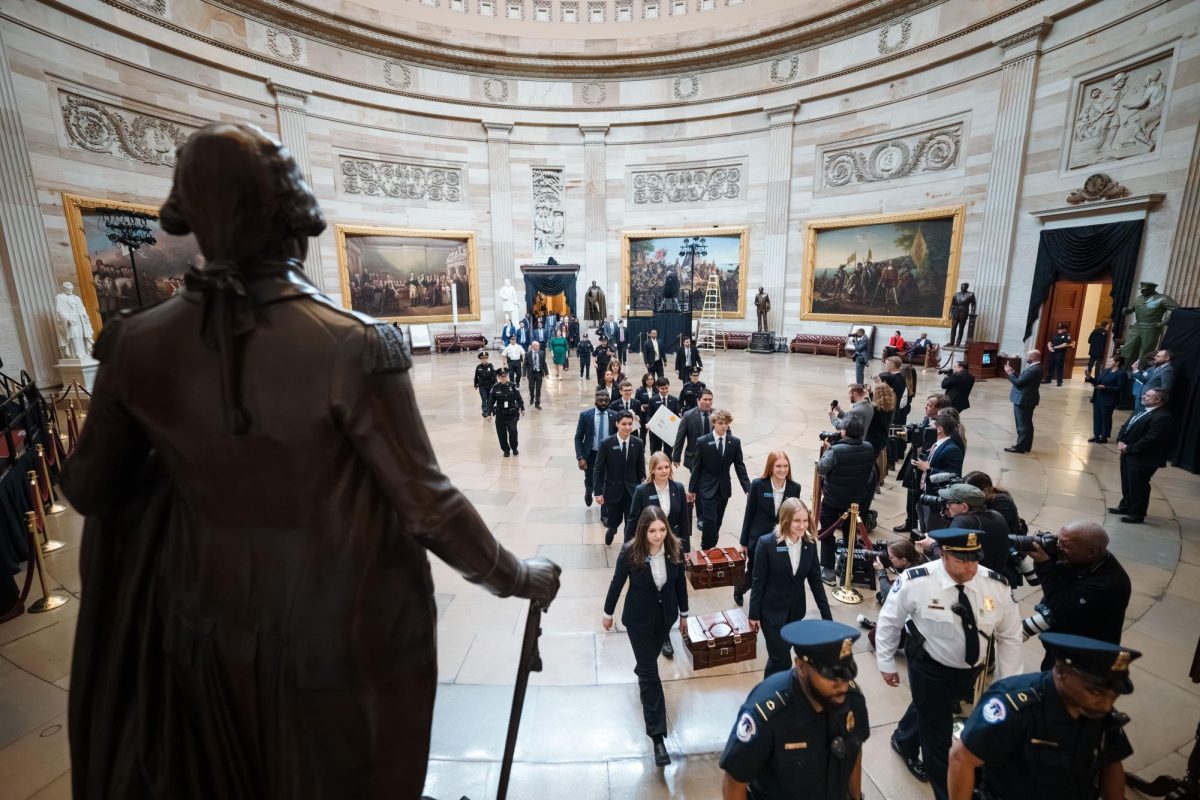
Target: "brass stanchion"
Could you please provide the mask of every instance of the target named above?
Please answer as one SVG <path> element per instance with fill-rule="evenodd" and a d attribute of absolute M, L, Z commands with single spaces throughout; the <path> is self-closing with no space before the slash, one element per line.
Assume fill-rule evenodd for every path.
<path fill-rule="evenodd" d="M 35 449 L 37 455 L 41 482 L 45 489 L 46 496 L 43 501 L 49 503 L 49 507 L 45 512 L 50 515 L 57 515 L 66 511 L 66 507 L 58 503 L 49 472 L 44 445 L 36 444 Z"/>
<path fill-rule="evenodd" d="M 854 549 L 857 542 L 859 511 L 858 503 L 852 503 L 849 512 L 849 532 L 846 536 L 846 565 L 843 585 L 833 591 L 834 598 L 846 604 L 861 604 L 864 598 L 852 585 L 852 577 Z M 832 531 L 830 535 L 836 535 Z"/>
<path fill-rule="evenodd" d="M 78 420 L 75 408 L 75 402 L 73 399 L 68 401 L 67 420 L 67 427 L 68 455 L 72 453 L 77 445 L 79 437 L 79 431 Z"/>
<path fill-rule="evenodd" d="M 49 611 L 65 604 L 70 598 L 67 594 L 56 592 L 51 592 L 47 586 L 46 573 L 42 550 L 38 545 L 37 537 L 38 529 L 38 518 L 34 512 L 26 512 L 26 521 L 31 540 L 31 548 L 34 552 L 34 557 L 27 565 L 27 569 L 37 569 L 43 596 L 29 605 L 27 611 L 31 613 L 39 613 Z"/>
<path fill-rule="evenodd" d="M 820 506 L 822 494 L 821 491 L 821 476 L 819 470 L 819 462 L 814 462 L 814 474 L 811 511 L 814 520 L 819 520 L 820 516 Z"/>
<path fill-rule="evenodd" d="M 33 471 L 27 472 L 29 501 L 34 510 L 40 530 L 42 534 L 41 545 L 42 552 L 47 553 L 54 552 L 64 547 L 64 543 L 49 538 L 43 508 L 38 481 L 37 473 Z"/>

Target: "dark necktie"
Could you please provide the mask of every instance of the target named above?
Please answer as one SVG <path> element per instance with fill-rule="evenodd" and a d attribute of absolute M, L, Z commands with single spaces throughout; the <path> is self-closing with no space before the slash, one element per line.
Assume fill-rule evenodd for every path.
<path fill-rule="evenodd" d="M 706 435 L 710 433 L 709 415 L 707 411 L 702 414 L 703 422 L 704 434 Z"/>
<path fill-rule="evenodd" d="M 971 604 L 962 584 L 955 584 L 958 591 L 958 601 L 952 610 L 960 616 L 966 641 L 965 660 L 970 666 L 974 666 L 979 660 L 979 637 L 976 628 L 976 621 Z"/>
<path fill-rule="evenodd" d="M 719 456 L 723 458 L 725 450 L 724 447 L 724 441 L 723 437 L 718 440 L 718 450 Z"/>
<path fill-rule="evenodd" d="M 627 462 L 628 458 L 628 442 L 627 440 L 623 442 L 621 447 L 623 455 L 623 459 Z"/>

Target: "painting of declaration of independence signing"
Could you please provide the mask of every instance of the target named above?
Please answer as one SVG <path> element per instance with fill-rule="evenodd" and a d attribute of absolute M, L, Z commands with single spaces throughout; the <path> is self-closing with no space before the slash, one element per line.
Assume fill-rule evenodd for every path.
<path fill-rule="evenodd" d="M 411 323 L 452 322 L 455 302 L 460 320 L 479 320 L 478 282 L 476 277 L 474 234 L 470 232 L 405 230 L 359 226 L 337 225 L 338 251 L 344 298 L 353 310 L 391 321 Z"/>
<path fill-rule="evenodd" d="M 958 268 L 963 208 L 930 209 L 914 213 L 813 221 L 807 224 L 805 283 L 810 289 L 804 295 L 803 318 L 842 321 L 889 319 L 895 323 L 933 323 L 946 318 Z"/>
<path fill-rule="evenodd" d="M 663 310 L 699 312 L 703 305 L 706 287 L 711 275 L 719 277 L 721 316 L 738 319 L 744 315 L 748 229 L 743 227 L 725 227 L 628 232 L 624 234 L 623 258 L 626 284 L 632 316 L 642 316 Z M 703 246 L 692 255 L 685 244 L 698 241 L 703 236 Z"/>

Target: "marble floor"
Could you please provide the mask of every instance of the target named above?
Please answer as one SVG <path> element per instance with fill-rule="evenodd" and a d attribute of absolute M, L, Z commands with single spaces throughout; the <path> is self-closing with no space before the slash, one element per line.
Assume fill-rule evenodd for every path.
<path fill-rule="evenodd" d="M 419 356 L 413 374 L 430 435 L 444 470 L 477 506 L 500 540 L 519 556 L 547 555 L 563 566 L 562 591 L 544 619 L 543 672 L 531 677 L 509 797 L 520 799 L 719 798 L 719 756 L 741 701 L 761 676 L 762 661 L 694 673 L 685 654 L 660 662 L 668 706 L 672 766 L 656 769 L 642 726 L 632 655 L 624 631 L 602 632 L 599 615 L 618 546 L 604 547 L 598 507 L 585 508 L 571 440 L 578 413 L 591 405 L 592 384 L 572 376 L 546 381 L 541 412 L 532 410 L 520 424 L 521 456 L 502 459 L 491 423 L 481 419 L 471 380 L 475 354 Z M 1006 381 L 978 382 L 964 418 L 969 434 L 967 469 L 985 470 L 1012 492 L 1031 527 L 1052 531 L 1070 520 L 1091 519 L 1104 523 L 1134 586 L 1125 642 L 1145 654 L 1133 667 L 1136 691 L 1118 705 L 1133 718 L 1128 729 L 1135 751 L 1126 768 L 1146 777 L 1181 774 L 1200 718 L 1200 688 L 1186 677 L 1200 630 L 1200 477 L 1172 468 L 1158 471 L 1147 526 L 1126 526 L 1104 511 L 1119 497 L 1116 447 L 1091 445 L 1090 387 L 1077 378 L 1061 388 L 1046 388 L 1035 418 L 1037 435 L 1032 455 L 1004 454 L 1014 435 Z M 522 601 L 494 599 L 433 558 L 439 613 L 439 689 L 426 794 L 439 800 L 494 798 L 525 611 Z M 70 797 L 66 720 L 71 645 L 79 603 L 75 600 L 48 614 L 27 614 L 0 627 L 0 800 L 57 800 Z M 828 426 L 823 412 L 854 375 L 849 361 L 820 356 L 729 352 L 706 359 L 717 406 L 732 411 L 751 475 L 761 472 L 769 449 L 788 451 L 808 497 L 819 432 Z M 887 743 L 908 699 L 907 687 L 891 689 L 882 682 L 864 636 L 858 644 L 859 677 L 871 711 L 872 734 L 866 746 L 864 790 L 867 798 L 926 798 L 932 792 L 911 778 Z M 47 559 L 50 572 L 76 599 L 80 588 L 77 565 L 81 520 L 69 510 L 52 520 L 53 535 L 68 545 Z M 890 480 L 874 506 L 881 514 L 877 538 L 903 515 L 903 491 Z M 729 589 L 691 593 L 692 613 L 732 607 Z M 744 501 L 737 491 L 728 511 L 721 544 L 735 545 Z M 876 614 L 873 598 L 859 607 L 832 602 L 834 618 L 852 624 L 857 613 Z M 1027 669 L 1036 669 L 1042 650 L 1035 640 L 1027 644 Z M 1019 593 L 1023 610 L 1032 609 L 1034 589 Z M 922 373 L 920 395 L 933 386 L 936 374 Z"/>

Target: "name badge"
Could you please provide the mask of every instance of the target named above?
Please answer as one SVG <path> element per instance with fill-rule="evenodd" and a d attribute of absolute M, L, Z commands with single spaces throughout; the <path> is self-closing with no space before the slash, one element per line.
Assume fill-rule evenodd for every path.
<path fill-rule="evenodd" d="M 653 500 L 657 500 L 659 495 L 655 494 L 648 497 L 650 498 L 647 499 Z"/>
<path fill-rule="evenodd" d="M 621 446 L 622 445 L 618 444 L 614 445 L 612 449 L 616 451 L 617 451 L 621 450 Z"/>
<path fill-rule="evenodd" d="M 774 496 L 773 492 L 764 492 L 764 497 L 767 498 L 772 498 L 772 500 Z"/>
<path fill-rule="evenodd" d="M 780 553 L 784 553 L 788 552 L 789 548 L 786 546 L 777 546 L 776 551 Z"/>
<path fill-rule="evenodd" d="M 510 403 L 509 401 L 505 401 L 502 406 L 506 409 L 508 409 L 510 407 Z"/>

